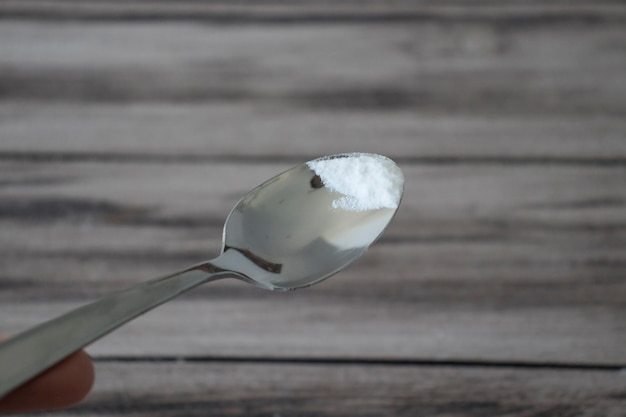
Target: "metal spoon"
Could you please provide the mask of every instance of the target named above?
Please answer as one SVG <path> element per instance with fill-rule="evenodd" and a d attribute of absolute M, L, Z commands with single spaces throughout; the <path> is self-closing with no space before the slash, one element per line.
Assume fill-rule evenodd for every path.
<path fill-rule="evenodd" d="M 312 285 L 332 276 L 360 256 L 382 233 L 395 214 L 396 209 L 386 208 L 362 211 L 337 210 L 332 208 L 332 203 L 339 195 L 327 188 L 306 163 L 295 167 L 263 183 L 241 199 L 228 216 L 223 233 L 223 247 L 220 256 L 171 275 L 138 285 L 79 308 L 28 330 L 0 344 L 0 397 L 6 394 L 74 352 L 119 327 L 132 319 L 198 285 L 228 277 L 235 278 L 268 290 L 291 290 Z M 353 154 L 344 154 L 326 158 L 349 158 Z"/>

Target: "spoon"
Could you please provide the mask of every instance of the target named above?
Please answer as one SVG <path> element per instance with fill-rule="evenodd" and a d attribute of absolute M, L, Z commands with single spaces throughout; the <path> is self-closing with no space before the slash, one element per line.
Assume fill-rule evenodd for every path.
<path fill-rule="evenodd" d="M 309 286 L 328 278 L 362 255 L 382 233 L 395 214 L 402 194 L 403 178 L 400 169 L 390 160 L 380 155 L 368 154 L 341 154 L 318 159 L 294 167 L 258 186 L 241 199 L 228 216 L 224 227 L 222 252 L 216 259 L 203 262 L 177 273 L 144 283 L 100 299 L 28 330 L 0 344 L 0 397 L 6 394 L 76 351 L 149 310 L 201 284 L 229 277 L 238 279 L 264 289 L 280 291 L 292 290 Z M 363 161 L 375 163 L 374 168 L 386 167 L 384 172 L 374 171 L 378 178 L 367 178 L 368 171 L 360 169 L 355 191 L 360 192 L 371 183 L 378 187 L 381 181 L 394 180 L 396 196 L 395 203 L 387 206 L 355 210 L 333 208 L 336 202 L 352 196 L 346 195 L 345 184 L 343 188 L 332 187 L 333 179 L 326 169 L 320 178 L 314 167 L 351 166 Z M 371 195 L 377 194 L 379 190 L 373 189 Z M 368 198 L 357 194 L 356 198 Z"/>

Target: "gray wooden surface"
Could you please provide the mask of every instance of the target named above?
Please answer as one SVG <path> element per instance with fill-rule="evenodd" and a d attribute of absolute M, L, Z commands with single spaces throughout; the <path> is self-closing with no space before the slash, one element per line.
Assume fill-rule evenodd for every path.
<path fill-rule="evenodd" d="M 218 282 L 199 288 L 127 325 L 88 348 L 97 363 L 97 382 L 87 402 L 61 416 L 626 416 L 626 104 L 626 9 L 621 2 L 437 2 L 257 2 L 73 1 L 29 0 L 0 2 L 0 332 L 16 332 L 108 293 L 218 255 L 222 224 L 231 207 L 250 188 L 290 166 L 321 155 L 353 151 L 378 152 L 396 159 L 406 174 L 406 192 L 399 214 L 381 241 L 351 268 L 318 286 L 291 293 L 269 293 L 234 282 Z"/>

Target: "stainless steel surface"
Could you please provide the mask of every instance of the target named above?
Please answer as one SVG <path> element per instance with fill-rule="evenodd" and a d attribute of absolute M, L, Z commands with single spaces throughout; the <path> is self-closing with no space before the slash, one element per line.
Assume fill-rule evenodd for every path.
<path fill-rule="evenodd" d="M 249 192 L 231 211 L 224 228 L 222 253 L 218 258 L 200 264 L 178 273 L 139 285 L 77 309 L 18 335 L 0 345 L 0 397 L 6 394 L 75 351 L 98 339 L 136 317 L 200 284 L 222 278 L 233 277 L 269 290 L 291 290 L 312 285 L 333 275 L 363 254 L 370 245 L 380 236 L 395 214 L 395 209 L 380 209 L 365 211 L 346 211 L 332 208 L 332 201 L 341 196 L 319 183 L 314 172 L 303 163 L 275 177 Z"/>

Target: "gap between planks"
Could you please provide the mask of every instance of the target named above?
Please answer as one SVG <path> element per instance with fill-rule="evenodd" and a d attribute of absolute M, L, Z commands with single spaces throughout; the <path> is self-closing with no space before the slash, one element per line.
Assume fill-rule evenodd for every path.
<path fill-rule="evenodd" d="M 531 25 L 564 22 L 601 23 L 622 21 L 626 16 L 626 9 L 618 2 L 591 5 L 585 4 L 563 5 L 538 5 L 528 4 L 500 6 L 484 2 L 468 6 L 460 2 L 448 2 L 434 6 L 409 2 L 366 2 L 357 6 L 348 2 L 290 2 L 276 2 L 262 5 L 252 2 L 233 6 L 227 3 L 187 1 L 173 2 L 153 1 L 147 4 L 142 1 L 132 1 L 121 3 L 114 1 L 38 1 L 9 2 L 0 6 L 0 19 L 10 20 L 57 21 L 69 20 L 73 21 L 168 22 L 176 21 L 214 23 L 229 25 L 262 24 L 266 25 L 323 24 L 360 24 L 364 23 L 391 24 L 424 22 L 492 22 L 503 26 L 514 24 Z"/>
<path fill-rule="evenodd" d="M 609 364 L 569 362 L 541 361 L 504 361 L 486 360 L 452 359 L 439 360 L 435 359 L 405 358 L 361 358 L 339 357 L 275 357 L 253 356 L 212 356 L 148 355 L 139 356 L 125 355 L 100 355 L 92 358 L 95 362 L 127 362 L 131 363 L 152 362 L 167 363 L 171 362 L 180 363 L 244 363 L 277 364 L 336 365 L 375 366 L 428 367 L 498 368 L 529 369 L 609 371 L 621 371 L 626 372 L 626 364 L 617 363 Z"/>
<path fill-rule="evenodd" d="M 201 164 L 231 164 L 236 163 L 257 164 L 280 163 L 299 163 L 316 157 L 311 155 L 245 155 L 223 154 L 179 154 L 167 155 L 152 153 L 79 152 L 0 151 L 0 161 L 39 163 L 80 163 L 87 162 L 110 163 L 130 163 Z M 422 165 L 437 165 L 504 166 L 579 166 L 602 167 L 626 167 L 626 157 L 589 157 L 524 155 L 514 156 L 505 156 L 473 155 L 469 156 L 393 156 L 394 160 L 401 164 Z"/>

